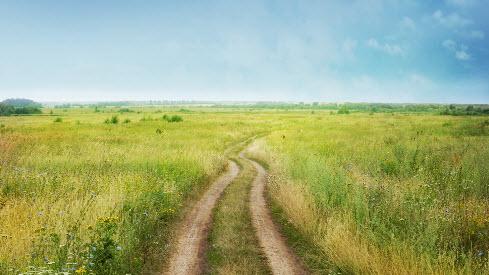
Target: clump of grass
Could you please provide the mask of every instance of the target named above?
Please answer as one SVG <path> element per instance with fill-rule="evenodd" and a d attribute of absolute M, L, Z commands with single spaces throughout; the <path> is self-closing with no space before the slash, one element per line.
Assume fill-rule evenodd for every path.
<path fill-rule="evenodd" d="M 164 120 L 168 122 L 182 122 L 183 120 L 184 119 L 180 116 L 176 115 L 169 116 L 165 114 L 162 118 L 162 120 Z"/>
<path fill-rule="evenodd" d="M 154 119 L 150 116 L 144 116 L 139 120 L 142 122 L 149 121 L 153 121 Z"/>
<path fill-rule="evenodd" d="M 131 120 L 127 118 L 125 119 L 124 119 L 123 123 L 126 124 L 131 122 Z"/>
<path fill-rule="evenodd" d="M 57 117 L 56 120 L 55 118 L 53 122 L 58 123 L 63 122 L 63 119 L 61 117 Z"/>
<path fill-rule="evenodd" d="M 119 123 L 119 119 L 118 116 L 115 115 L 110 118 L 107 118 L 104 122 L 104 123 L 109 124 L 117 124 Z"/>
<path fill-rule="evenodd" d="M 122 113 L 128 113 L 133 112 L 135 111 L 128 108 L 122 108 L 117 112 Z"/>

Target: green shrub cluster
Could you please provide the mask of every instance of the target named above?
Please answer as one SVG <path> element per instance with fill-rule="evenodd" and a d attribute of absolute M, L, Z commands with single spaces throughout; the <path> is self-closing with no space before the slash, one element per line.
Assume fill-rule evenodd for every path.
<path fill-rule="evenodd" d="M 118 116 L 115 115 L 110 118 L 107 118 L 104 122 L 104 123 L 109 124 L 117 124 L 119 123 L 119 119 Z"/>
<path fill-rule="evenodd" d="M 184 119 L 180 116 L 176 115 L 169 116 L 165 114 L 162 118 L 164 120 L 168 122 L 182 122 L 183 120 Z"/>

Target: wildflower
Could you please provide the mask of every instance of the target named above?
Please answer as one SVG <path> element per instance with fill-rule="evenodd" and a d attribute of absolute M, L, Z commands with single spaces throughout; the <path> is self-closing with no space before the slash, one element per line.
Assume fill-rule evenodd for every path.
<path fill-rule="evenodd" d="M 84 266 L 81 266 L 74 272 L 78 274 L 83 274 L 87 273 L 87 271 Z"/>
<path fill-rule="evenodd" d="M 122 247 L 121 246 L 117 246 L 116 249 L 117 251 L 121 251 L 122 249 Z"/>

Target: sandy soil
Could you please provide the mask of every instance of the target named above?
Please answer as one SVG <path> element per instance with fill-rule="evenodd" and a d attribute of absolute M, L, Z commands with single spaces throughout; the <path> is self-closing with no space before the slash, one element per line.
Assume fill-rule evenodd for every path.
<path fill-rule="evenodd" d="M 261 246 L 267 258 L 268 263 L 273 274 L 309 274 L 299 260 L 288 247 L 283 236 L 282 236 L 277 227 L 273 222 L 270 211 L 267 206 L 265 195 L 266 178 L 267 174 L 264 168 L 258 163 L 252 160 L 248 159 L 242 154 L 240 156 L 253 164 L 257 172 L 250 194 L 250 206 L 252 221 L 254 227 Z"/>
<path fill-rule="evenodd" d="M 164 272 L 164 274 L 199 274 L 203 273 L 203 269 L 205 257 L 206 242 L 210 225 L 212 221 L 212 211 L 218 199 L 224 190 L 233 180 L 239 174 L 239 168 L 235 162 L 231 161 L 229 163 L 228 170 L 215 181 L 184 219 L 183 224 L 177 237 L 176 247 L 170 259 L 168 268 Z"/>

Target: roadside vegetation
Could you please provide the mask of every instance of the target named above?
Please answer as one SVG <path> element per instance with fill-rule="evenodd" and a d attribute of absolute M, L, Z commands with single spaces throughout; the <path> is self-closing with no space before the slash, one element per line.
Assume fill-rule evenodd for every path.
<path fill-rule="evenodd" d="M 159 119 L 139 122 L 139 118 L 154 112 L 153 108 L 139 109 L 141 113 L 133 112 L 121 114 L 115 109 L 98 113 L 86 108 L 68 108 L 66 112 L 62 109 L 53 109 L 53 115 L 63 115 L 62 123 L 53 123 L 53 117 L 47 116 L 5 117 L 0 119 L 2 126 L 0 130 L 0 274 L 6 274 L 56 272 L 110 274 L 138 274 L 148 265 L 159 264 L 148 262 L 165 256 L 170 226 L 180 214 L 188 197 L 196 190 L 201 190 L 209 180 L 219 174 L 227 162 L 223 152 L 230 146 L 252 135 L 266 124 L 255 121 L 247 121 L 246 115 L 235 113 L 227 115 L 217 115 L 211 112 L 203 115 L 186 115 L 183 123 L 168 123 Z M 110 111 L 113 112 L 108 125 L 101 123 Z M 121 121 L 129 120 L 138 122 L 113 124 L 116 116 Z"/>
<path fill-rule="evenodd" d="M 250 155 L 270 171 L 269 195 L 275 215 L 292 247 L 313 273 L 369 274 L 484 273 L 489 267 L 489 118 L 484 115 L 439 115 L 450 105 L 405 105 L 400 109 L 391 109 L 386 105 L 336 105 L 330 108 L 319 103 L 299 108 L 300 104 L 279 107 L 267 105 L 204 107 L 114 105 L 66 106 L 41 109 L 45 115 L 0 116 L 0 274 L 56 272 L 110 274 L 139 274 L 166 256 L 171 227 L 182 214 L 189 198 L 204 189 L 207 183 L 221 172 L 227 161 L 228 148 L 260 133 L 267 134 L 257 140 Z M 254 237 L 250 232 L 249 213 L 245 207 L 252 173 L 243 163 L 244 169 L 238 180 L 229 186 L 215 211 L 215 223 L 210 235 L 209 268 L 212 273 L 235 271 L 267 272 Z M 467 110 L 468 106 L 456 105 L 454 110 Z M 472 110 L 486 110 L 487 106 L 474 106 Z"/>
<path fill-rule="evenodd" d="M 461 274 L 484 273 L 488 270 L 489 234 L 489 138 L 487 118 L 457 118 L 433 116 L 380 115 L 375 116 L 352 115 L 321 118 L 305 118 L 302 125 L 273 133 L 263 140 L 255 157 L 269 163 L 272 175 L 270 186 L 271 198 L 282 211 L 285 219 L 316 248 L 307 253 L 328 258 L 336 270 L 342 273 L 369 274 Z"/>
<path fill-rule="evenodd" d="M 215 210 L 213 224 L 209 238 L 209 250 L 207 254 L 209 265 L 209 272 L 212 274 L 271 274 L 267 266 L 265 257 L 262 253 L 257 239 L 255 236 L 248 205 L 250 191 L 252 182 L 256 173 L 253 168 L 248 162 L 240 161 L 241 172 L 237 179 L 226 189 Z"/>

